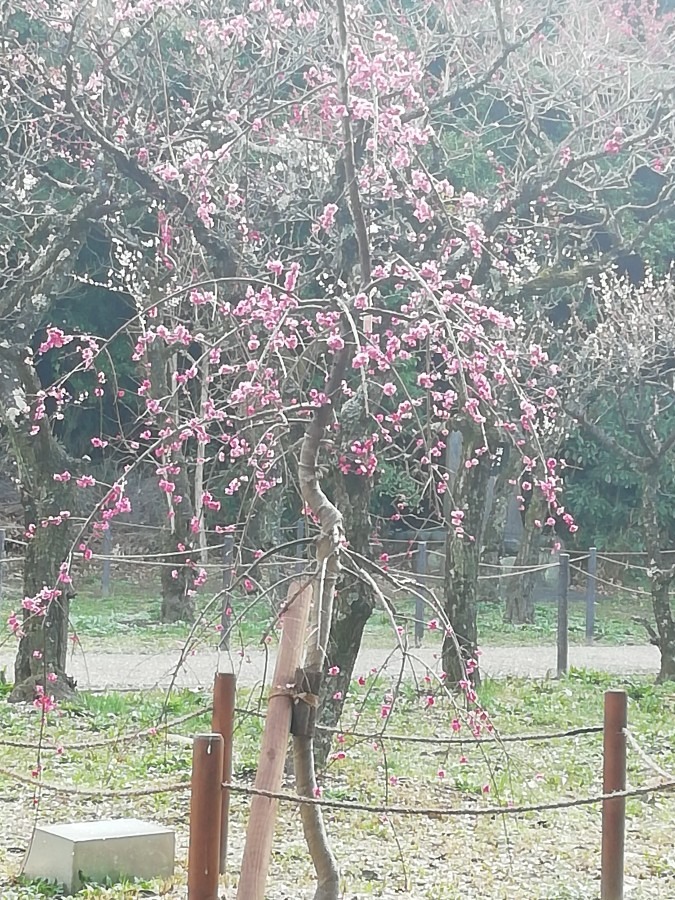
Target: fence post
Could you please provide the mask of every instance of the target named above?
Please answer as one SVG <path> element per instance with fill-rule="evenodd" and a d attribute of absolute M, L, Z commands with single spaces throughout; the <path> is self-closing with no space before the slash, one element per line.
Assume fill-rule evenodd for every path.
<path fill-rule="evenodd" d="M 0 600 L 2 600 L 4 581 L 4 570 L 5 548 L 5 529 L 0 528 Z"/>
<path fill-rule="evenodd" d="M 102 570 L 102 580 L 101 584 L 102 590 L 102 597 L 106 599 L 110 597 L 111 583 L 111 559 L 113 548 L 111 526 L 110 521 L 108 521 L 106 530 L 103 533 L 102 552 L 104 556 Z"/>
<path fill-rule="evenodd" d="M 594 547 L 590 547 L 589 554 L 586 591 L 586 643 L 592 646 L 594 638 L 595 616 L 596 581 L 597 565 L 597 549 Z"/>
<path fill-rule="evenodd" d="M 607 690 L 604 696 L 603 767 L 603 794 L 626 790 L 627 694 L 622 690 Z M 626 797 L 620 797 L 603 801 L 602 810 L 601 891 L 601 900 L 623 900 L 625 825 Z"/>
<path fill-rule="evenodd" d="M 414 566 L 415 572 L 418 576 L 418 581 L 421 585 L 426 583 L 425 577 L 428 571 L 427 541 L 422 541 L 417 543 L 414 561 Z M 423 597 L 420 593 L 416 596 L 415 611 L 415 645 L 418 649 L 422 644 L 424 633 L 425 605 Z"/>
<path fill-rule="evenodd" d="M 194 736 L 190 807 L 190 823 L 188 857 L 188 900 L 218 900 L 220 848 L 220 827 L 223 761 L 223 735 L 211 733 Z"/>
<path fill-rule="evenodd" d="M 233 741 L 235 705 L 236 697 L 236 675 L 232 673 L 216 673 L 214 681 L 212 721 L 212 731 L 223 736 L 224 746 L 222 781 L 230 782 L 232 775 Z M 228 789 L 222 789 L 221 806 L 220 865 L 220 874 L 225 874 L 226 868 L 229 822 L 230 793 Z"/>
<path fill-rule="evenodd" d="M 297 559 L 295 566 L 295 574 L 298 575 L 302 574 L 304 567 L 304 543 L 297 543 L 296 546 L 295 555 Z M 296 540 L 299 542 L 303 541 L 305 537 L 305 520 L 301 517 L 296 524 Z"/>
<path fill-rule="evenodd" d="M 560 677 L 568 673 L 568 598 L 569 576 L 569 554 L 560 552 L 559 559 L 557 636 L 557 676 Z"/>
<path fill-rule="evenodd" d="M 223 595 L 221 613 L 221 639 L 219 645 L 219 649 L 229 650 L 232 616 L 232 610 L 231 606 L 232 600 L 230 589 L 232 580 L 234 548 L 234 539 L 233 535 L 229 534 L 225 536 L 223 543 L 223 556 L 222 587 Z"/>

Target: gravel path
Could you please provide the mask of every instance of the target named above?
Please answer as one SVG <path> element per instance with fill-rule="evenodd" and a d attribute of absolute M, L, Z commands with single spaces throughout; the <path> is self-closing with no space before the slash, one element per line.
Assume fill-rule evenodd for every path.
<path fill-rule="evenodd" d="M 92 652 L 77 656 L 68 667 L 82 689 L 167 687 L 171 682 L 179 659 L 176 651 L 153 654 Z M 274 661 L 274 653 L 270 652 L 265 665 L 266 654 L 259 650 L 249 650 L 243 657 L 236 652 L 231 656 L 208 650 L 201 650 L 187 658 L 175 681 L 177 686 L 198 688 L 211 684 L 215 670 L 239 672 L 239 684 L 250 686 L 260 682 L 266 674 L 270 679 Z M 574 667 L 625 675 L 656 675 L 659 667 L 658 649 L 650 645 L 570 647 L 569 662 Z M 482 652 L 481 665 L 483 672 L 492 677 L 516 676 L 540 678 L 555 673 L 556 651 L 554 646 L 525 646 L 521 647 L 485 647 Z M 400 672 L 401 658 L 399 652 L 392 655 L 386 650 L 365 648 L 359 655 L 355 672 L 366 673 L 387 663 L 387 670 L 396 676 Z M 408 663 L 408 672 L 423 673 L 426 667 L 440 671 L 439 654 L 436 649 L 424 648 L 413 652 Z M 0 655 L 0 669 L 5 667 L 10 674 L 13 668 L 13 657 L 3 651 Z"/>

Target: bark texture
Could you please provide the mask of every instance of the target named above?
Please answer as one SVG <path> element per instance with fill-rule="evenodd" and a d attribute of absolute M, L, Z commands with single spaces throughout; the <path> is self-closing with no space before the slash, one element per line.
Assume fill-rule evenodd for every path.
<path fill-rule="evenodd" d="M 505 591 L 505 601 L 504 622 L 515 625 L 533 624 L 535 620 L 534 593 L 536 585 L 542 573 L 535 571 L 518 575 L 510 574 L 504 579 Z M 515 567 L 534 567 L 538 565 L 541 540 L 541 529 L 535 526 L 535 520 L 543 518 L 546 511 L 546 504 L 542 494 L 538 492 L 532 497 L 524 517 L 524 532 L 515 562 Z"/>
<path fill-rule="evenodd" d="M 661 549 L 662 545 L 657 510 L 657 500 L 659 488 L 658 468 L 647 472 L 644 483 L 642 516 L 646 550 L 648 554 L 648 570 L 656 630 L 651 629 L 652 642 L 658 647 L 661 655 L 660 671 L 656 679 L 660 682 L 675 680 L 675 622 L 670 600 L 670 590 L 675 574 L 675 567 L 664 567 Z"/>
<path fill-rule="evenodd" d="M 339 581 L 333 609 L 333 617 L 327 650 L 326 669 L 336 666 L 340 669 L 338 675 L 324 680 L 321 688 L 318 720 L 320 724 L 332 728 L 339 720 L 347 697 L 364 630 L 375 606 L 372 591 L 366 583 L 355 575 L 343 570 Z M 336 505 L 343 511 L 344 530 L 350 548 L 362 556 L 370 556 L 371 521 L 369 511 L 371 488 L 370 479 L 352 475 L 343 476 L 336 472 L 332 478 Z M 331 747 L 333 736 L 330 732 L 319 730 L 315 739 L 315 761 L 319 770 L 324 767 Z"/>
<path fill-rule="evenodd" d="M 470 467 L 461 466 L 453 487 L 453 499 L 456 507 L 464 512 L 464 536 L 458 536 L 452 527 L 448 528 L 445 551 L 444 610 L 453 632 L 445 635 L 442 652 L 443 666 L 449 684 L 455 684 L 466 677 L 466 661 L 475 657 L 477 645 L 477 610 L 480 551 L 479 540 L 484 502 L 489 474 L 489 460 L 483 456 L 479 465 Z M 483 441 L 472 435 L 464 434 L 465 460 L 473 458 L 475 447 Z M 479 671 L 477 667 L 471 675 L 471 680 L 476 684 L 479 680 Z"/>
<path fill-rule="evenodd" d="M 68 558 L 72 545 L 72 536 L 68 518 L 61 516 L 62 512 L 72 513 L 75 497 L 73 481 L 55 481 L 54 476 L 73 469 L 73 464 L 54 435 L 47 417 L 35 419 L 35 404 L 40 385 L 26 348 L 17 347 L 0 353 L 0 396 L 7 433 L 17 467 L 26 531 L 35 535 L 27 540 L 24 563 L 23 593 L 26 598 L 36 597 L 44 588 L 61 590 L 60 595 L 41 604 L 40 613 L 23 610 L 22 632 L 15 663 L 15 687 L 10 696 L 10 701 L 33 701 L 38 685 L 48 694 L 63 697 L 71 692 L 76 683 L 66 674 L 70 588 L 67 582 L 59 583 L 60 567 Z M 37 433 L 30 434 L 32 427 L 38 427 Z"/>

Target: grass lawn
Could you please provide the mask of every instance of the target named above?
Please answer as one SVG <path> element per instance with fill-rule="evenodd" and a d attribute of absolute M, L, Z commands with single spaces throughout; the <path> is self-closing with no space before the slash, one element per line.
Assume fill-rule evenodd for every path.
<path fill-rule="evenodd" d="M 538 743 L 473 744 L 465 723 L 455 735 L 451 723 L 466 716 L 447 695 L 438 692 L 432 705 L 409 684 L 396 685 L 387 676 L 371 677 L 364 686 L 353 684 L 343 718 L 345 731 L 358 720 L 358 731 L 385 734 L 365 741 L 348 736 L 338 743 L 322 781 L 324 797 L 412 807 L 466 807 L 523 802 L 532 804 L 599 793 L 601 785 L 601 735 L 587 735 Z M 478 818 L 417 818 L 326 810 L 327 827 L 341 867 L 346 898 L 410 896 L 424 900 L 467 898 L 541 900 L 588 900 L 599 897 L 600 808 L 596 805 L 565 810 Z M 119 789 L 181 781 L 190 777 L 190 746 L 162 732 L 150 733 L 165 713 L 170 721 L 195 712 L 196 717 L 171 729 L 172 736 L 209 730 L 208 695 L 184 690 L 173 694 L 83 694 L 47 720 L 41 775 L 49 783 L 84 789 Z M 603 690 L 624 686 L 629 694 L 629 727 L 648 754 L 666 771 L 675 771 L 675 690 L 637 678 L 625 679 L 575 671 L 561 681 L 488 680 L 478 698 L 500 735 L 531 733 L 601 723 Z M 43 792 L 36 812 L 33 789 L 0 775 L 0 895 L 5 900 L 22 900 L 58 896 L 52 885 L 23 882 L 15 876 L 35 817 L 48 822 L 133 815 L 164 822 L 177 830 L 177 872 L 172 881 L 88 887 L 79 897 L 96 898 L 184 897 L 188 798 L 184 793 L 97 801 Z M 629 801 L 626 864 L 627 898 L 675 898 L 675 794 L 654 795 Z M 312 877 L 296 809 L 281 803 L 267 900 L 311 898 Z M 235 737 L 235 779 L 249 782 L 255 769 L 262 723 L 257 716 L 240 716 Z M 10 707 L 0 697 L 0 729 L 3 739 L 38 742 L 41 721 L 33 707 Z M 233 893 L 244 837 L 248 799 L 235 795 L 232 808 L 229 896 Z M 0 747 L 1 765 L 29 778 L 38 760 L 35 750 Z M 643 759 L 629 751 L 629 784 L 635 786 L 658 781 Z M 465 743 L 448 745 L 403 743 L 385 735 L 459 736 Z M 143 731 L 141 739 L 78 750 L 72 744 Z M 388 693 L 396 696 L 389 720 L 381 719 L 381 707 Z M 256 709 L 260 698 L 241 691 L 238 704 Z"/>
<path fill-rule="evenodd" d="M 116 578 L 113 582 L 112 597 L 102 598 L 98 578 L 89 577 L 78 580 L 77 595 L 71 605 L 71 625 L 88 651 L 151 653 L 173 649 L 184 641 L 190 630 L 185 624 L 160 624 L 160 587 L 147 577 L 140 580 Z M 514 626 L 504 623 L 502 602 L 480 602 L 478 614 L 479 643 L 489 646 L 518 646 L 555 644 L 557 606 L 550 601 L 537 604 L 534 625 Z M 596 605 L 595 642 L 607 645 L 646 643 L 645 628 L 633 621 L 634 617 L 652 618 L 649 597 L 620 591 L 611 596 L 599 595 Z M 257 643 L 263 633 L 274 625 L 274 611 L 268 601 L 255 602 L 254 597 L 238 595 L 231 600 L 236 614 L 245 613 L 238 627 L 238 641 L 245 645 Z M 365 646 L 375 647 L 391 647 L 391 627 L 388 615 L 378 608 L 367 625 Z M 585 643 L 585 603 L 573 600 L 570 604 L 570 644 Z M 216 646 L 219 636 L 215 628 L 220 618 L 220 600 L 211 606 L 204 623 L 197 626 L 198 641 Z M 402 592 L 394 599 L 398 621 L 414 629 L 414 601 Z M 7 616 L 20 605 L 16 584 L 12 582 L 0 601 L 0 621 L 6 621 Z M 424 617 L 434 618 L 433 608 L 428 608 Z M 201 597 L 200 606 L 206 604 L 211 594 Z"/>

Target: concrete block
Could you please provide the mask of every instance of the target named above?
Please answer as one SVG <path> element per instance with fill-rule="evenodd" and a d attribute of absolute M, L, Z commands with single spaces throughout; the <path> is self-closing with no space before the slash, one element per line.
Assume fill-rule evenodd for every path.
<path fill-rule="evenodd" d="M 143 879 L 172 876 L 174 870 L 175 834 L 172 829 L 134 819 L 114 819 L 37 827 L 24 864 L 24 875 L 30 878 L 43 878 L 55 881 L 64 886 L 67 892 L 74 893 L 80 889 L 84 881 L 120 880 L 125 877 Z"/>

